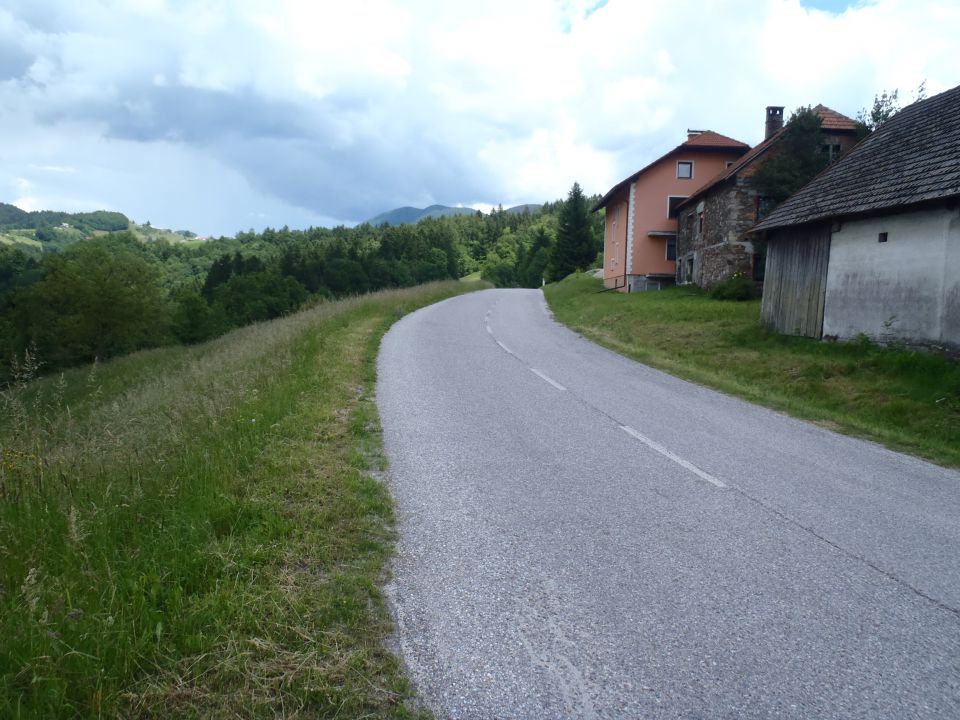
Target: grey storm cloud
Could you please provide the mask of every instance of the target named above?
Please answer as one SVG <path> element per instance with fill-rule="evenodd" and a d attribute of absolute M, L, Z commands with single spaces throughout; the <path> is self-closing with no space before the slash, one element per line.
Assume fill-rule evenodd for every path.
<path fill-rule="evenodd" d="M 457 198 L 481 196 L 489 182 L 482 173 L 468 172 L 466 161 L 438 142 L 425 138 L 397 147 L 390 138 L 375 133 L 362 137 L 347 147 L 336 147 L 319 131 L 315 137 L 298 139 L 260 138 L 247 141 L 233 139 L 218 146 L 217 151 L 233 165 L 242 169 L 248 179 L 262 190 L 276 193 L 293 204 L 303 207 L 332 207 L 334 216 L 364 220 L 398 204 L 397 198 L 410 198 L 409 202 L 431 203 L 433 197 L 442 202 L 455 203 Z M 435 188 L 445 194 L 427 196 L 421 191 L 411 193 L 411 188 Z"/>
<path fill-rule="evenodd" d="M 207 89 L 178 86 L 161 87 L 151 86 L 135 86 L 109 100 L 94 98 L 67 106 L 59 105 L 39 114 L 38 119 L 51 125 L 69 119 L 84 119 L 104 123 L 108 137 L 145 142 L 170 139 L 207 146 L 225 135 L 235 135 L 245 138 L 297 139 L 307 136 L 310 130 L 303 118 L 303 109 L 295 103 L 259 97 L 252 92 L 230 93 Z"/>

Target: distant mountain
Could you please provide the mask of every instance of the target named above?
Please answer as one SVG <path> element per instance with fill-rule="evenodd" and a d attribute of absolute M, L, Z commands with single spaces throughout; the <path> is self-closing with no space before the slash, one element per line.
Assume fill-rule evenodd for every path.
<path fill-rule="evenodd" d="M 372 225 L 377 226 L 384 224 L 399 225 L 416 223 L 424 211 L 423 209 L 411 207 L 408 206 L 395 209 L 378 215 L 366 221 L 368 223 Z"/>
<path fill-rule="evenodd" d="M 470 215 L 476 213 L 475 209 L 463 207 L 453 207 L 436 204 L 423 209 L 406 206 L 382 213 L 366 221 L 368 223 L 375 226 L 379 226 L 384 224 L 393 225 L 414 224 L 426 218 L 437 218 L 458 215 Z M 521 214 L 525 212 L 538 213 L 543 206 L 535 204 L 527 204 L 509 208 L 506 212 L 514 214 Z"/>
<path fill-rule="evenodd" d="M 526 212 L 533 214 L 540 212 L 544 206 L 540 204 L 524 204 L 508 208 L 505 212 L 512 214 L 522 214 Z"/>
<path fill-rule="evenodd" d="M 461 207 L 452 207 L 436 204 L 423 209 L 406 206 L 382 213 L 366 221 L 372 225 L 377 226 L 385 224 L 392 225 L 415 224 L 423 219 L 431 217 L 436 218 L 455 215 L 465 215 L 474 214 L 477 210 Z"/>

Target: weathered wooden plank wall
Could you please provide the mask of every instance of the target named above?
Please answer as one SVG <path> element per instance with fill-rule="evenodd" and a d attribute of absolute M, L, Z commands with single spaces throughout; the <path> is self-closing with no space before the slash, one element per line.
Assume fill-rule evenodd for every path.
<path fill-rule="evenodd" d="M 826 282 L 830 248 L 830 224 L 817 225 L 771 231 L 768 235 L 767 253 L 762 304 L 762 320 L 764 325 L 780 333 L 820 338 L 822 334 Z"/>

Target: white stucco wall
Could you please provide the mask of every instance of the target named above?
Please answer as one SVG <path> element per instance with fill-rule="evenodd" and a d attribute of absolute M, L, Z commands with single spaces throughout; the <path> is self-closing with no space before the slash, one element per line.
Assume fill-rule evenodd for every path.
<path fill-rule="evenodd" d="M 901 340 L 960 345 L 960 210 L 934 209 L 848 222 L 832 234 L 827 279 L 823 334 L 849 340 L 862 333 L 876 340 L 886 342 Z M 877 242 L 880 232 L 888 233 L 887 243 Z"/>

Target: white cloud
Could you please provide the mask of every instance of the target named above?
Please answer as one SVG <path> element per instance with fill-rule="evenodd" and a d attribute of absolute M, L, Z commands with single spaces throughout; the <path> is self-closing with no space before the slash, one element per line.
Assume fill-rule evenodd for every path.
<path fill-rule="evenodd" d="M 556 199 L 577 179 L 587 192 L 600 192 L 685 139 L 685 128 L 709 128 L 754 144 L 762 135 L 765 105 L 825 104 L 849 115 L 869 104 L 877 91 L 899 87 L 904 98 L 925 78 L 931 95 L 960 83 L 960 55 L 954 50 L 960 7 L 954 0 L 881 0 L 856 4 L 837 14 L 807 9 L 797 0 L 733 0 L 727 2 L 620 0 L 494 0 L 480 5 L 426 0 L 370 0 L 342 3 L 301 0 L 92 0 L 85 2 L 14 0 L 0 10 L 0 126 L 5 139 L 0 174 L 12 196 L 65 209 L 101 202 L 145 220 L 207 232 L 233 232 L 248 222 L 279 225 L 362 220 L 394 206 L 435 202 L 483 207 Z M 32 182 L 30 193 L 15 190 L 13 176 Z M 44 171 L 40 166 L 77 168 L 75 173 Z"/>

